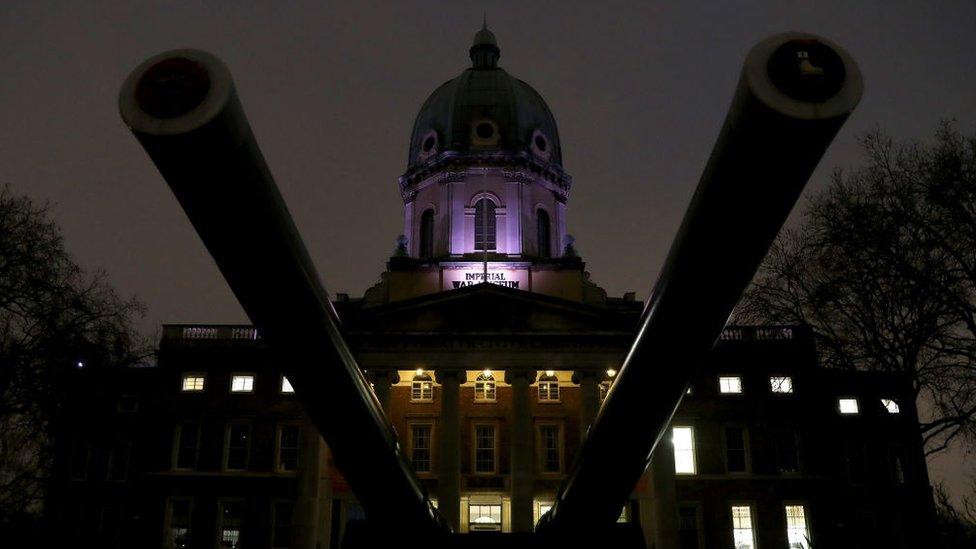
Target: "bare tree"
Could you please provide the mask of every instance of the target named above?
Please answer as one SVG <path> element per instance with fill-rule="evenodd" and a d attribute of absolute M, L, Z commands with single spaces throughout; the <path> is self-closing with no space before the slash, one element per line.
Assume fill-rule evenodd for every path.
<path fill-rule="evenodd" d="M 945 122 L 930 143 L 897 144 L 877 131 L 864 137 L 865 164 L 851 172 L 836 171 L 828 188 L 810 200 L 802 224 L 781 234 L 736 312 L 740 321 L 810 324 L 813 328 L 825 366 L 852 369 L 899 371 L 911 375 L 922 415 L 920 429 L 929 454 L 944 450 L 953 440 L 976 434 L 974 419 L 976 412 L 976 135 L 962 135 L 951 122 Z"/>
<path fill-rule="evenodd" d="M 103 273 L 87 274 L 66 253 L 60 229 L 49 219 L 46 206 L 38 206 L 25 196 L 18 196 L 7 186 L 0 186 L 0 529 L 12 529 L 33 520 L 40 511 L 51 462 L 51 426 L 57 411 L 60 373 L 71 368 L 107 368 L 125 365 L 145 354 L 148 348 L 131 327 L 132 316 L 142 313 L 142 307 L 135 299 L 123 300 L 105 283 Z"/>

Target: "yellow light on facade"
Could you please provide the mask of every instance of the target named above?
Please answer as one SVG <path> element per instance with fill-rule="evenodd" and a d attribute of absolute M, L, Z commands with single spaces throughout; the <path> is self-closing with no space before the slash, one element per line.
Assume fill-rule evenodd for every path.
<path fill-rule="evenodd" d="M 491 376 L 492 374 L 490 369 L 485 369 L 482 373 L 486 378 Z"/>
<path fill-rule="evenodd" d="M 421 376 L 424 374 L 424 370 L 421 368 L 417 368 L 416 370 L 416 374 L 417 376 Z"/>
<path fill-rule="evenodd" d="M 546 370 L 545 373 L 546 376 L 550 377 L 554 376 L 554 371 L 552 370 Z"/>
<path fill-rule="evenodd" d="M 611 368 L 606 370 L 606 373 L 608 377 L 613 377 L 617 374 L 616 370 Z"/>

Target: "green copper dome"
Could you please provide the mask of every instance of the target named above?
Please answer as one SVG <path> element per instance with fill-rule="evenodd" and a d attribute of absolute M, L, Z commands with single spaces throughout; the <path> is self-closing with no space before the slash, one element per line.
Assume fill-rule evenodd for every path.
<path fill-rule="evenodd" d="M 435 160 L 445 154 L 502 153 L 531 156 L 544 163 L 561 166 L 561 149 L 555 120 L 544 99 L 531 86 L 496 66 L 500 55 L 495 35 L 484 26 L 475 36 L 470 52 L 472 66 L 453 79 L 438 87 L 423 104 L 414 124 L 409 151 L 408 170 Z"/>

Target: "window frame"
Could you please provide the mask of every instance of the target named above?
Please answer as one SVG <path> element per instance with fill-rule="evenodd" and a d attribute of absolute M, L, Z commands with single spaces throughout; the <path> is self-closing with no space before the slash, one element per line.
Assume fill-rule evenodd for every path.
<path fill-rule="evenodd" d="M 230 381 L 229 392 L 232 394 L 253 394 L 255 390 L 256 375 L 251 372 L 233 372 L 230 377 Z M 245 386 L 249 380 L 250 385 L 247 389 L 235 390 L 235 383 L 239 378 L 245 379 Z"/>
<path fill-rule="evenodd" d="M 273 499 L 271 502 L 271 522 L 269 546 L 273 549 L 288 549 L 294 547 L 295 541 L 295 511 L 297 506 L 295 500 L 283 499 Z M 288 526 L 290 539 L 288 545 L 281 545 L 277 544 L 277 531 L 279 524 L 279 505 L 291 505 L 291 520 Z"/>
<path fill-rule="evenodd" d="M 302 446 L 302 424 L 294 421 L 286 421 L 279 423 L 276 427 L 275 450 L 275 461 L 274 465 L 276 473 L 294 475 L 300 470 L 302 462 L 301 456 Z M 296 446 L 294 447 L 295 455 L 295 465 L 294 469 L 289 469 L 283 468 L 282 451 L 285 449 L 282 444 L 282 436 L 285 428 L 295 428 L 297 432 Z"/>
<path fill-rule="evenodd" d="M 188 502 L 188 506 L 186 534 L 189 539 L 193 532 L 193 516 L 194 498 L 191 496 L 167 496 L 166 499 L 164 515 L 164 531 L 163 536 L 165 548 L 175 548 L 175 541 L 172 537 L 173 521 L 173 503 L 176 501 L 184 501 Z"/>
<path fill-rule="evenodd" d="M 475 252 L 490 252 L 497 251 L 498 238 L 497 223 L 497 212 L 499 205 L 488 195 L 481 193 L 475 200 L 473 207 L 474 213 L 474 228 L 473 232 L 474 242 L 473 248 Z M 482 225 L 482 241 L 479 243 L 479 225 Z M 481 208 L 487 208 L 487 213 L 478 210 L 481 204 L 486 205 Z"/>
<path fill-rule="evenodd" d="M 435 424 L 432 418 L 425 420 L 408 421 L 408 430 L 409 436 L 407 449 L 411 465 L 416 473 L 421 476 L 433 475 L 436 469 L 435 460 L 434 444 Z M 414 453 L 416 449 L 415 443 L 414 430 L 419 427 L 426 427 L 429 429 L 428 436 L 428 446 L 427 450 L 428 454 L 428 469 L 424 470 L 417 469 Z"/>
<path fill-rule="evenodd" d="M 787 543 L 787 547 L 793 548 L 789 539 L 791 528 L 789 522 L 789 518 L 788 507 L 800 507 L 803 511 L 805 540 L 801 549 L 810 549 L 814 547 L 813 540 L 812 531 L 810 527 L 810 507 L 805 501 L 791 500 L 786 500 L 782 503 L 784 515 L 784 524 L 786 529 Z"/>
<path fill-rule="evenodd" d="M 194 371 L 195 372 L 183 372 L 181 376 L 180 393 L 189 394 L 205 392 L 207 384 L 206 373 Z M 189 388 L 187 388 L 187 382 L 189 378 L 199 378 L 200 380 L 199 388 L 197 388 L 195 383 Z"/>
<path fill-rule="evenodd" d="M 842 396 L 837 398 L 837 410 L 839 415 L 846 416 L 855 416 L 860 415 L 860 411 L 859 400 L 853 396 Z M 853 403 L 853 410 L 849 409 L 845 412 L 845 403 Z"/>
<path fill-rule="evenodd" d="M 472 443 L 471 468 L 472 474 L 483 476 L 497 475 L 499 468 L 498 458 L 499 456 L 499 430 L 497 421 L 473 421 L 471 429 L 472 437 Z M 487 471 L 479 470 L 478 465 L 478 451 L 483 449 L 479 447 L 478 428 L 481 427 L 492 428 L 492 471 Z"/>
<path fill-rule="evenodd" d="M 221 470 L 225 472 L 240 472 L 247 471 L 250 464 L 251 450 L 251 440 L 253 433 L 252 426 L 250 422 L 246 420 L 231 420 L 226 423 L 223 445 L 223 449 L 221 465 Z M 247 430 L 246 445 L 244 451 L 245 454 L 243 467 L 239 468 L 230 468 L 229 465 L 231 434 L 233 426 L 245 426 Z"/>
<path fill-rule="evenodd" d="M 202 422 L 195 420 L 178 421 L 174 428 L 174 441 L 171 458 L 171 469 L 174 471 L 191 471 L 196 470 L 199 462 L 200 445 L 202 428 Z M 179 460 L 181 444 L 183 440 L 183 427 L 188 424 L 196 425 L 196 435 L 194 443 L 194 447 L 193 458 L 191 467 L 179 467 Z"/>
<path fill-rule="evenodd" d="M 422 259 L 431 259 L 434 255 L 434 222 L 435 212 L 433 208 L 427 207 L 421 214 L 419 221 L 418 257 Z"/>
<path fill-rule="evenodd" d="M 704 526 L 703 519 L 702 502 L 698 501 L 678 501 L 676 505 L 678 513 L 678 527 L 677 529 L 679 545 L 683 547 L 681 544 L 683 532 L 688 531 L 682 528 L 682 522 L 681 509 L 693 509 L 695 516 L 695 530 L 697 547 L 700 549 L 705 547 L 704 542 Z"/>
<path fill-rule="evenodd" d="M 726 424 L 722 426 L 723 454 L 723 459 L 725 467 L 725 472 L 730 475 L 734 475 L 739 476 L 751 474 L 749 443 L 749 432 L 746 426 L 739 424 Z M 729 429 L 738 429 L 742 435 L 742 449 L 743 469 L 740 471 L 731 471 L 729 455 L 730 450 L 728 432 Z"/>
<path fill-rule="evenodd" d="M 900 415 L 901 413 L 900 406 L 898 400 L 894 398 L 889 398 L 881 398 L 880 400 L 882 407 L 886 413 L 886 415 Z"/>
<path fill-rule="evenodd" d="M 736 530 L 745 530 L 742 528 L 736 528 L 735 518 L 735 508 L 746 508 L 749 512 L 749 530 L 751 538 L 751 545 L 749 549 L 757 549 L 757 532 L 756 509 L 754 502 L 748 501 L 733 501 L 728 504 L 730 523 L 731 527 L 729 531 L 732 539 L 732 547 L 736 547 L 736 538 L 735 534 Z"/>
<path fill-rule="evenodd" d="M 410 383 L 410 402 L 415 403 L 429 403 L 434 401 L 433 393 L 434 383 L 433 377 L 425 372 L 425 373 L 419 375 L 415 374 Z M 424 394 L 424 384 L 428 384 L 429 395 L 425 397 Z M 415 390 L 419 393 L 420 396 L 415 398 Z"/>
<path fill-rule="evenodd" d="M 698 474 L 697 457 L 697 448 L 695 432 L 696 430 L 694 426 L 689 424 L 683 423 L 672 425 L 671 432 L 672 454 L 674 461 L 674 474 L 677 476 L 693 476 Z M 678 454 L 679 450 L 675 444 L 675 431 L 678 429 L 688 429 L 690 433 L 691 448 L 687 450 L 683 449 L 679 451 L 690 451 L 691 459 L 691 471 L 678 471 Z"/>
<path fill-rule="evenodd" d="M 279 394 L 286 395 L 294 395 L 295 391 L 289 379 L 283 373 L 280 377 L 279 386 Z"/>
<path fill-rule="evenodd" d="M 565 431 L 563 422 L 550 420 L 536 422 L 536 465 L 538 474 L 546 476 L 554 476 L 563 475 L 565 468 Z M 548 470 L 546 466 L 548 457 L 545 453 L 549 450 L 544 446 L 545 438 L 543 434 L 543 429 L 554 428 L 556 431 L 556 447 L 558 466 L 556 470 Z"/>
<path fill-rule="evenodd" d="M 476 378 L 474 384 L 474 403 L 492 403 L 497 402 L 497 396 L 498 384 L 493 372 L 486 375 L 483 371 Z M 488 394 L 488 389 L 490 383 L 490 391 L 491 395 L 489 399 Z M 480 389 L 481 395 L 479 398 L 479 384 L 481 385 Z"/>
<path fill-rule="evenodd" d="M 558 377 L 554 375 L 550 376 L 543 374 L 539 376 L 537 383 L 537 400 L 540 404 L 561 403 L 561 389 L 559 383 Z M 546 398 L 542 398 L 544 393 L 543 388 L 545 385 L 545 390 Z M 555 390 L 553 393 L 553 386 Z"/>
<path fill-rule="evenodd" d="M 718 376 L 719 390 L 719 395 L 740 395 L 744 394 L 743 380 L 741 375 L 726 374 Z M 737 391 L 729 390 L 724 389 L 723 382 L 727 380 L 735 380 L 737 385 Z"/>
<path fill-rule="evenodd" d="M 775 395 L 792 395 L 795 391 L 795 387 L 793 383 L 793 377 L 789 375 L 769 375 L 770 390 L 770 394 Z M 779 390 L 783 388 L 784 382 L 788 386 L 788 390 Z M 781 380 L 777 386 L 776 380 Z"/>
<path fill-rule="evenodd" d="M 536 212 L 537 244 L 537 255 L 541 258 L 552 258 L 552 230 L 551 217 L 548 212 L 543 207 L 537 207 Z"/>
<path fill-rule="evenodd" d="M 242 543 L 244 527 L 244 518 L 246 513 L 245 502 L 244 498 L 222 497 L 217 500 L 217 514 L 216 518 L 217 532 L 217 546 L 221 547 L 224 540 L 224 533 L 225 527 L 223 510 L 226 505 L 232 503 L 236 503 L 240 504 L 240 524 L 237 525 L 237 543 L 231 547 L 235 549 L 241 547 Z"/>
<path fill-rule="evenodd" d="M 128 439 L 116 439 L 113 443 L 109 450 L 106 468 L 105 480 L 109 482 L 123 482 L 128 479 L 131 460 L 132 446 L 132 441 Z M 122 467 L 120 476 L 115 474 L 118 463 L 119 454 L 118 450 L 124 448 L 124 463 Z"/>

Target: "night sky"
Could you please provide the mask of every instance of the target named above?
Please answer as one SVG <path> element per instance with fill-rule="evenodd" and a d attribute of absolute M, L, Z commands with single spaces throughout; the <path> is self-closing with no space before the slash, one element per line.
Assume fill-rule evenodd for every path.
<path fill-rule="evenodd" d="M 930 136 L 943 118 L 955 118 L 965 133 L 976 128 L 976 4 L 972 2 L 778 2 L 532 2 L 221 2 L 4 2 L 0 7 L 0 181 L 39 201 L 50 201 L 53 218 L 63 227 L 69 250 L 85 268 L 107 270 L 110 282 L 124 295 L 136 294 L 149 308 L 139 328 L 153 335 L 161 323 L 233 323 L 247 320 L 161 177 L 119 118 L 116 102 L 121 81 L 144 57 L 168 49 L 191 46 L 215 53 L 229 65 L 254 132 L 328 290 L 359 295 L 377 280 L 402 228 L 401 203 L 395 180 L 405 170 L 409 133 L 420 105 L 435 87 L 470 65 L 467 50 L 485 12 L 502 50 L 500 66 L 534 86 L 547 100 L 559 125 L 565 168 L 576 182 L 569 203 L 569 228 L 594 280 L 616 296 L 632 290 L 644 298 L 656 276 L 723 121 L 746 52 L 758 40 L 783 30 L 801 30 L 824 35 L 847 49 L 860 65 L 866 95 L 813 176 L 806 194 L 821 187 L 835 168 L 855 165 L 859 161 L 858 136 L 877 127 L 900 140 Z M 973 467 L 956 456 L 933 463 L 933 477 L 963 484 L 962 471 Z"/>

